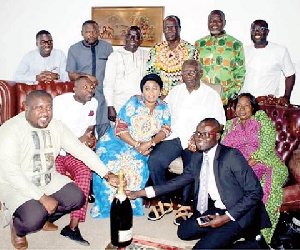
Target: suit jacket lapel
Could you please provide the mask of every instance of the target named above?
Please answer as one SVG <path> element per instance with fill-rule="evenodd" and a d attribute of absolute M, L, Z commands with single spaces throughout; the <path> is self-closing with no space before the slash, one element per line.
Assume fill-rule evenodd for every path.
<path fill-rule="evenodd" d="M 218 145 L 216 150 L 214 159 L 213 168 L 216 181 L 217 184 L 218 178 L 217 178 L 219 175 L 219 159 L 221 148 L 221 147 L 222 146 Z"/>
<path fill-rule="evenodd" d="M 196 169 L 195 168 L 194 174 L 195 172 L 195 179 L 194 190 L 196 206 L 197 206 L 198 195 L 199 191 L 199 184 L 200 174 L 203 158 L 203 154 L 202 152 L 198 152 L 199 155 L 198 155 L 196 163 L 198 162 L 199 163 L 194 165 Z"/>

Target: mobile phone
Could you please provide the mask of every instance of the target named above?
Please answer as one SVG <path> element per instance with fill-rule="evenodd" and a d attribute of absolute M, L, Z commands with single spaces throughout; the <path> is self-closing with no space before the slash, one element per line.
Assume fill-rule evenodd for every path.
<path fill-rule="evenodd" d="M 213 219 L 209 218 L 206 214 L 206 216 L 202 216 L 197 218 L 197 221 L 200 226 L 201 224 L 209 222 L 209 221 Z"/>

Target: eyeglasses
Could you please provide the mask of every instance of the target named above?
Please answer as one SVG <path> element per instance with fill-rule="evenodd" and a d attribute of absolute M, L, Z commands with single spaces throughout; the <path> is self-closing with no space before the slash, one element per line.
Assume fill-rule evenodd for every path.
<path fill-rule="evenodd" d="M 256 31 L 263 32 L 269 29 L 265 27 L 257 27 L 255 28 L 251 28 L 250 31 L 255 32 Z"/>
<path fill-rule="evenodd" d="M 81 88 L 84 90 L 94 90 L 96 88 L 97 84 L 93 84 L 91 85 L 83 85 Z"/>
<path fill-rule="evenodd" d="M 184 70 L 183 72 L 182 70 L 182 75 L 189 75 L 194 76 L 200 71 L 196 70 L 195 71 L 193 70 Z"/>
<path fill-rule="evenodd" d="M 53 44 L 53 40 L 47 40 L 49 41 L 43 40 L 41 40 L 40 43 L 42 45 L 47 45 L 45 44 L 52 45 Z"/>
<path fill-rule="evenodd" d="M 131 39 L 136 40 L 141 40 L 141 36 L 137 35 L 126 34 L 125 38 L 126 36 L 126 39 L 131 40 Z"/>
<path fill-rule="evenodd" d="M 195 139 L 200 139 L 201 137 L 205 139 L 207 139 L 214 135 L 216 135 L 216 132 L 214 131 L 206 132 L 202 132 L 197 131 L 193 132 L 193 135 Z"/>

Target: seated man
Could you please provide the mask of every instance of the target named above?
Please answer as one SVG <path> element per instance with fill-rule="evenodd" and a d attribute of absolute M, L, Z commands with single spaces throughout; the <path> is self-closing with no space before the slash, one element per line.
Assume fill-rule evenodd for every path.
<path fill-rule="evenodd" d="M 36 43 L 37 49 L 29 52 L 24 56 L 17 69 L 14 75 L 13 79 L 14 81 L 23 82 L 30 84 L 40 81 L 48 82 L 57 80 L 60 81 L 69 81 L 68 73 L 66 71 L 66 58 L 63 52 L 59 50 L 53 48 L 53 40 L 51 34 L 45 30 L 40 30 L 36 35 Z"/>
<path fill-rule="evenodd" d="M 53 103 L 53 117 L 61 121 L 71 129 L 71 130 L 78 139 L 87 146 L 91 148 L 95 146 L 96 139 L 94 136 L 94 129 L 96 122 L 96 112 L 98 104 L 97 100 L 93 97 L 95 92 L 96 84 L 91 81 L 87 76 L 81 76 L 74 82 L 74 93 L 65 93 L 54 98 Z M 76 185 L 82 190 L 86 198 L 84 206 L 79 210 L 72 211 L 71 216 L 70 225 L 64 228 L 60 233 L 65 236 L 66 232 L 71 229 L 73 230 L 78 226 L 79 222 L 83 222 L 85 221 L 88 197 L 90 190 L 90 182 L 92 175 L 91 170 L 81 161 L 69 154 L 68 154 L 62 149 L 56 159 L 56 170 L 63 175 L 70 174 L 70 177 L 74 180 Z M 88 241 L 84 240 L 79 233 L 70 238 L 84 245 L 89 245 Z"/>
<path fill-rule="evenodd" d="M 168 104 L 170 110 L 172 133 L 169 137 L 157 145 L 149 156 L 148 165 L 151 179 L 154 185 L 160 185 L 166 183 L 166 170 L 171 162 L 182 154 L 184 165 L 187 165 L 189 160 L 189 154 L 188 150 L 182 151 L 188 147 L 188 141 L 199 121 L 209 116 L 212 116 L 217 119 L 220 123 L 224 125 L 226 121 L 225 114 L 220 96 L 217 92 L 207 85 L 200 82 L 202 71 L 200 62 L 193 59 L 191 59 L 184 62 L 182 66 L 182 78 L 184 83 L 176 86 L 171 90 L 165 100 Z M 148 220 L 158 220 L 167 213 L 171 212 L 173 208 L 169 197 L 165 196 L 161 196 L 157 207 L 156 205 L 148 216 Z"/>
<path fill-rule="evenodd" d="M 280 99 L 281 104 L 285 104 L 289 103 L 292 90 L 295 83 L 295 69 L 291 60 L 288 50 L 283 46 L 267 41 L 267 37 L 269 33 L 268 24 L 265 20 L 255 20 L 251 25 L 251 38 L 253 45 L 245 46 L 246 70 L 245 83 L 240 93 L 250 93 L 256 97 L 270 95 L 279 96 L 279 91 L 281 75 L 283 72 L 285 79 L 285 90 L 284 94 Z"/>
<path fill-rule="evenodd" d="M 199 123 L 194 133 L 194 137 L 198 151 L 193 154 L 190 163 L 184 170 L 183 174 L 173 179 L 162 185 L 147 187 L 143 190 L 130 192 L 128 197 L 133 198 L 146 196 L 149 198 L 165 194 L 194 182 L 194 200 L 195 212 L 189 219 L 179 225 L 178 232 L 178 237 L 184 240 L 189 240 L 200 239 L 193 248 L 198 249 L 228 248 L 233 247 L 233 243 L 241 237 L 252 236 L 254 240 L 254 236 L 259 233 L 261 228 L 270 226 L 266 211 L 262 202 L 263 192 L 259 181 L 243 156 L 238 150 L 224 146 L 218 143 L 221 136 L 221 130 L 219 122 L 213 118 L 206 118 Z M 200 216 L 206 216 L 207 220 L 206 222 L 199 220 Z"/>
<path fill-rule="evenodd" d="M 51 229 L 51 224 L 65 214 L 71 211 L 80 209 L 84 205 L 85 199 L 84 195 L 80 189 L 69 178 L 58 173 L 55 169 L 55 160 L 61 148 L 75 157 L 82 161 L 90 168 L 115 186 L 118 184 L 118 178 L 107 170 L 106 166 L 102 163 L 94 152 L 79 141 L 69 128 L 61 122 L 52 118 L 52 98 L 47 92 L 40 90 L 36 90 L 29 93 L 26 99 L 26 104 L 25 111 L 5 122 L 0 128 L 0 199 L 12 217 L 10 221 L 11 229 L 11 238 L 13 246 L 17 249 L 27 248 L 28 244 L 26 238 L 27 234 L 40 230 L 46 224 L 45 229 Z M 79 232 L 78 227 L 70 231 L 70 236 Z"/>

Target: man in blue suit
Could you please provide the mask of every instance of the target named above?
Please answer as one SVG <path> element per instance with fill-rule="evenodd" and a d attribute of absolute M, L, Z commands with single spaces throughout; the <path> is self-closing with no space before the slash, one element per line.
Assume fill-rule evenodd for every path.
<path fill-rule="evenodd" d="M 193 153 L 190 164 L 185 169 L 183 174 L 171 180 L 164 185 L 150 187 L 137 191 L 128 193 L 130 198 L 142 197 L 145 196 L 150 198 L 171 192 L 194 182 L 194 214 L 180 225 L 178 229 L 178 237 L 184 240 L 191 240 L 200 239 L 193 248 L 198 249 L 203 249 L 224 248 L 233 247 L 234 242 L 242 237 L 247 238 L 251 236 L 253 240 L 261 229 L 270 226 L 270 222 L 262 201 L 263 193 L 260 183 L 256 176 L 241 153 L 236 149 L 227 147 L 218 143 L 221 135 L 221 130 L 219 122 L 213 118 L 206 118 L 199 123 L 196 130 L 193 135 L 195 140 L 198 151 Z M 210 219 L 206 222 L 200 222 L 198 218 L 206 215 Z M 201 173 L 204 168 L 207 170 L 205 176 Z"/>

